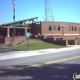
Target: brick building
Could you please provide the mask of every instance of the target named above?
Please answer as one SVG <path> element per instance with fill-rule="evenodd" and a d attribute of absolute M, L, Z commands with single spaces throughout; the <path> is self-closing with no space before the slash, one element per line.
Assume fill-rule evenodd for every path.
<path fill-rule="evenodd" d="M 36 19 L 39 17 L 35 17 L 33 18 L 28 19 L 17 21 L 15 23 L 16 24 L 15 31 L 15 38 L 14 35 L 14 27 L 11 26 L 14 24 L 14 22 L 0 25 L 0 42 L 5 43 L 7 43 L 12 40 L 17 41 L 21 40 L 25 40 L 27 37 L 26 38 L 26 33 L 29 32 L 31 33 L 31 38 L 38 38 L 44 41 L 50 42 L 56 44 L 63 45 L 67 45 L 65 46 L 69 45 L 73 45 L 77 44 L 77 40 L 75 39 L 80 38 L 80 23 L 64 22 L 46 22 L 42 21 L 38 22 L 34 19 Z M 27 20 L 28 22 L 28 23 L 26 22 Z M 1 37 L 2 36 L 4 37 Z"/>
<path fill-rule="evenodd" d="M 15 23 L 13 22 L 2 24 L 0 26 L 0 43 L 5 43 L 5 44 L 10 42 L 11 41 L 18 41 L 27 39 L 26 34 L 26 33 L 30 31 L 30 26 L 31 24 L 36 22 L 36 19 L 39 17 L 33 17 L 35 18 L 23 19 L 25 20 L 16 21 Z"/>
<path fill-rule="evenodd" d="M 51 42 L 56 44 L 65 45 L 67 46 L 69 43 L 69 45 L 73 45 L 77 44 L 77 43 L 76 39 L 79 38 L 80 38 L 80 23 L 65 22 L 42 22 L 42 21 L 38 23 L 34 23 L 32 26 L 32 34 L 36 36 L 34 37 L 43 38 L 44 38 L 44 41 Z"/>

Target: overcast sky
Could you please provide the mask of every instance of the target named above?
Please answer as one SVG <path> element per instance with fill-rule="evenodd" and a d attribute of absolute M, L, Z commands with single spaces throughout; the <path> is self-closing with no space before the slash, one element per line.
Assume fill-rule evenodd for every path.
<path fill-rule="evenodd" d="M 52 0 L 52 4 L 53 4 L 52 8 L 53 8 L 54 21 L 58 21 L 71 22 L 75 22 L 79 23 L 80 21 L 80 0 Z M 44 12 L 45 7 L 44 4 L 45 0 L 15 0 L 15 5 L 16 5 L 15 9 L 16 13 L 16 21 L 19 20 L 29 18 L 38 16 L 39 17 L 38 21 L 42 21 L 45 20 L 41 17 L 45 15 Z M 6 23 L 8 22 L 12 22 L 13 20 L 13 10 L 11 6 L 12 2 L 12 0 L 0 0 L 0 24 Z"/>

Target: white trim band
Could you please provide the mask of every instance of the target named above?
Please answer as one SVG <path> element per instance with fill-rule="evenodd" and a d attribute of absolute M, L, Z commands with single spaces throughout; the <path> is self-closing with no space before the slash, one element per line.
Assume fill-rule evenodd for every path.
<path fill-rule="evenodd" d="M 80 34 L 64 34 L 65 36 L 69 36 L 74 35 L 72 36 L 78 35 Z M 64 35 L 62 34 L 41 34 L 44 35 Z"/>

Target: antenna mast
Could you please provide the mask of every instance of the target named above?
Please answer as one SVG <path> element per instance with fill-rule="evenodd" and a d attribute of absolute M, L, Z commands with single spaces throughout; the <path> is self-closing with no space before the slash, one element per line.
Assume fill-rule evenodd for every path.
<path fill-rule="evenodd" d="M 52 8 L 52 4 L 51 0 L 45 0 L 45 21 L 54 21 L 53 11 Z"/>

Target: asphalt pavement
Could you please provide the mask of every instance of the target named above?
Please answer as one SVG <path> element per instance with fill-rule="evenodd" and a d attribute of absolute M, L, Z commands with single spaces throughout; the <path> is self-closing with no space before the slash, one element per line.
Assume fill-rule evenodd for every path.
<path fill-rule="evenodd" d="M 10 59 L 21 58 L 33 56 L 41 55 L 54 53 L 58 52 L 62 52 L 75 50 L 80 49 L 80 46 L 79 45 L 75 45 L 75 46 L 65 48 L 57 49 L 52 48 L 39 50 L 29 51 L 19 51 L 11 50 L 11 52 L 5 52 L 4 51 L 4 55 L 2 51 L 2 53 L 0 53 L 0 60 L 5 60 Z M 4 50 L 5 51 L 7 49 Z"/>
<path fill-rule="evenodd" d="M 80 61 L 80 58 L 76 58 L 76 59 L 67 60 L 67 61 L 58 62 L 51 64 L 46 64 L 38 66 L 32 67 L 34 66 L 30 67 L 27 67 L 27 63 L 25 63 L 25 65 L 20 64 L 22 65 L 8 66 L 7 69 L 5 65 L 5 69 L 1 69 L 5 72 L 3 73 L 1 73 L 0 76 L 0 80 L 73 80 L 73 75 L 76 71 L 77 74 L 80 74 L 80 64 L 77 63 Z M 75 60 L 75 64 L 74 62 Z"/>
<path fill-rule="evenodd" d="M 0 47 L 0 53 L 6 53 L 10 52 L 21 51 L 19 50 L 14 49 L 2 48 Z"/>
<path fill-rule="evenodd" d="M 75 72 L 79 74 L 80 74 L 80 48 L 79 46 L 77 47 L 78 46 L 70 48 L 59 49 L 55 50 L 57 49 L 46 49 L 42 50 L 30 51 L 24 51 L 20 52 L 22 51 L 14 52 L 8 52 L 4 55 L 1 55 L 0 57 L 5 57 L 5 59 L 1 60 L 0 61 L 0 80 L 73 80 L 73 75 Z M 17 57 L 13 59 L 13 55 Z M 11 56 L 12 58 L 10 58 Z M 11 54 L 12 53 L 14 54 Z"/>
<path fill-rule="evenodd" d="M 44 63 L 48 61 L 52 61 L 52 60 L 58 60 L 58 59 L 67 58 L 67 57 L 71 57 L 71 56 L 79 56 L 80 55 L 80 49 L 72 50 L 71 51 L 61 51 L 61 52 L 54 52 L 54 53 L 51 53 L 49 54 L 49 53 L 39 53 L 39 55 L 31 56 L 31 54 L 28 53 L 25 53 L 23 52 L 23 53 L 18 53 L 19 55 L 18 55 L 18 58 L 12 58 L 13 56 L 12 55 L 7 55 L 6 59 L 5 60 L 0 60 L 0 67 L 2 67 L 3 68 L 3 66 L 14 66 L 14 65 L 21 65 L 22 64 L 22 65 L 33 65 L 33 64 L 41 64 L 41 63 Z M 16 54 L 14 54 L 14 57 L 15 57 Z M 29 57 L 28 54 L 29 54 Z M 24 56 L 24 57 L 21 57 Z M 20 55 L 21 54 L 21 56 Z M 34 54 L 34 53 L 33 53 Z M 36 54 L 36 53 L 35 54 Z M 27 55 L 26 54 L 27 54 Z M 4 57 L 4 56 L 3 56 Z M 10 59 L 11 58 L 11 59 Z"/>

